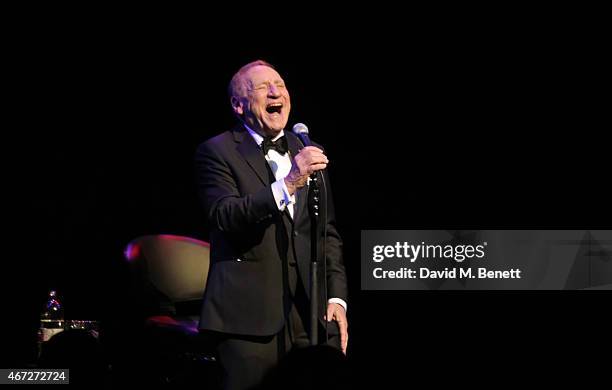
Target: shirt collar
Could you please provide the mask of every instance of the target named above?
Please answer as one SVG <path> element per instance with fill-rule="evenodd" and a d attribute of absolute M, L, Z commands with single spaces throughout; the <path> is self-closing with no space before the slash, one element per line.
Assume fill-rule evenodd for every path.
<path fill-rule="evenodd" d="M 256 142 L 259 147 L 262 143 L 264 139 L 260 134 L 251 129 L 248 125 L 244 124 L 244 126 Z M 284 130 L 281 130 L 278 135 L 273 138 L 272 141 L 275 141 L 283 136 L 284 136 Z"/>

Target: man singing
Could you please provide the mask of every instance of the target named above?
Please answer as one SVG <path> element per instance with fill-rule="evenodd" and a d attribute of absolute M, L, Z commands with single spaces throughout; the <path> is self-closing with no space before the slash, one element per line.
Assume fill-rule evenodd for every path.
<path fill-rule="evenodd" d="M 197 176 L 199 191 L 210 224 L 211 265 L 201 314 L 200 329 L 217 336 L 219 360 L 225 372 L 224 389 L 246 389 L 260 383 L 266 373 L 291 349 L 309 345 L 310 318 L 309 314 L 311 243 L 311 221 L 308 210 L 307 199 L 310 175 L 321 170 L 326 184 L 321 189 L 321 205 L 327 205 L 327 213 L 322 212 L 320 235 L 320 258 L 326 266 L 319 266 L 319 307 L 327 309 L 319 317 L 320 341 L 336 346 L 346 353 L 348 338 L 346 311 L 347 292 L 345 271 L 342 258 L 342 242 L 336 228 L 333 203 L 326 169 L 328 160 L 322 149 L 314 146 L 303 146 L 293 133 L 285 131 L 291 107 L 290 96 L 284 81 L 272 65 L 263 61 L 256 61 L 243 66 L 233 77 L 229 85 L 231 107 L 240 121 L 235 127 L 201 144 L 196 153 Z"/>

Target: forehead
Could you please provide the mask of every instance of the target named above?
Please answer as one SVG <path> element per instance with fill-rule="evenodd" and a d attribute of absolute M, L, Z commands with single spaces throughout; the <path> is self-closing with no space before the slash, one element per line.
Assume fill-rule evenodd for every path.
<path fill-rule="evenodd" d="M 282 81 L 283 80 L 279 73 L 275 70 L 267 66 L 259 65 L 251 68 L 246 71 L 243 76 L 243 80 L 246 82 L 249 82 L 255 85 L 259 83 L 268 82 Z"/>

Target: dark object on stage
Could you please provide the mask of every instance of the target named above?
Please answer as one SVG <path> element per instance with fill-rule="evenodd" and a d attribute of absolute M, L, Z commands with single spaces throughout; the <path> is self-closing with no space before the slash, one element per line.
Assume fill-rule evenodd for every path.
<path fill-rule="evenodd" d="M 344 354 L 337 348 L 325 345 L 319 345 L 293 349 L 267 377 L 259 389 L 264 390 L 290 389 L 294 390 L 353 389 L 357 387 L 352 379 L 348 360 Z"/>
<path fill-rule="evenodd" d="M 86 385 L 90 388 L 101 388 L 104 384 L 109 374 L 109 368 L 105 360 L 102 346 L 98 339 L 97 334 L 90 330 L 86 329 L 65 328 L 67 329 L 53 336 L 41 346 L 41 352 L 38 363 L 38 368 L 43 369 L 70 369 L 70 384 L 77 384 Z"/>
<path fill-rule="evenodd" d="M 199 333 L 198 324 L 202 297 L 205 290 L 210 261 L 210 247 L 208 243 L 191 238 L 172 235 L 150 235 L 137 238 L 128 244 L 124 253 L 134 272 L 134 286 L 138 300 L 144 307 L 141 337 L 143 338 L 143 358 L 147 360 L 147 369 L 162 382 L 176 384 L 192 384 L 215 383 L 217 378 L 206 378 L 204 374 L 215 375 L 217 367 L 213 344 Z"/>

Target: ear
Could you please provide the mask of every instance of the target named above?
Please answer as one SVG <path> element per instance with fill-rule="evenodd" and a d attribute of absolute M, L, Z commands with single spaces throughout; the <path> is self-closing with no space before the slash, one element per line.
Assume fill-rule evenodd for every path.
<path fill-rule="evenodd" d="M 230 100 L 233 110 L 238 116 L 242 116 L 244 113 L 244 109 L 242 101 L 238 97 L 234 96 L 232 96 Z"/>

